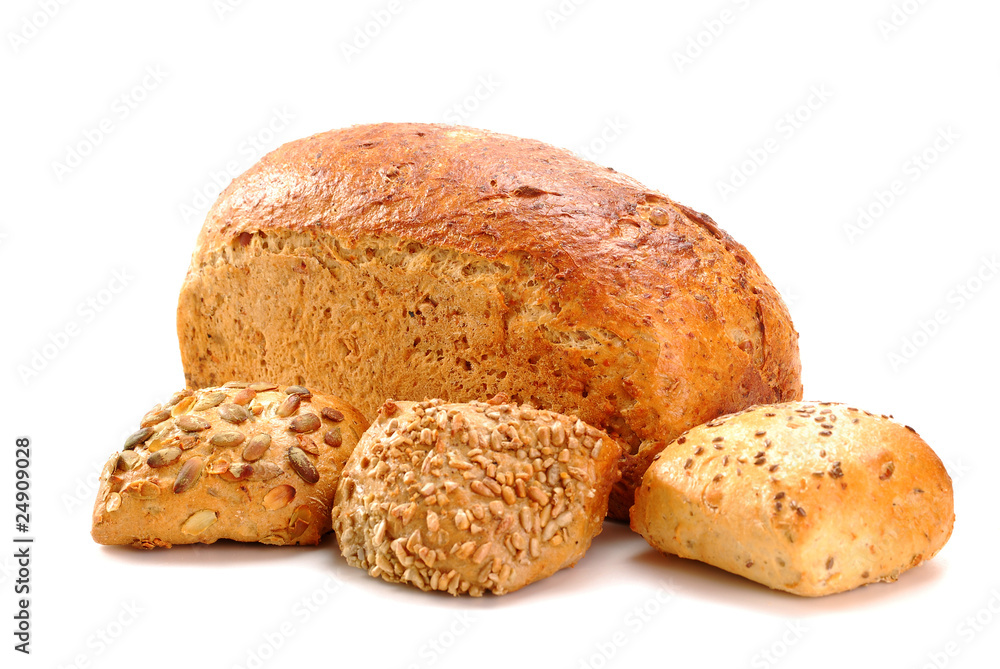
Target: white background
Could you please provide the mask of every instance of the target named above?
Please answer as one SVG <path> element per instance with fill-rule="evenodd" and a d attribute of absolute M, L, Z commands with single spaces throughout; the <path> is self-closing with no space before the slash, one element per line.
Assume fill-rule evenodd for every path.
<path fill-rule="evenodd" d="M 1000 597 L 995 482 L 1000 444 L 988 421 L 997 411 L 998 226 L 996 201 L 1000 56 L 996 35 L 1000 6 L 987 0 L 919 2 L 912 0 L 649 2 L 345 2 L 50 2 L 7 0 L 0 15 L 2 76 L 0 270 L 3 288 L 2 403 L 0 610 L 3 666 L 294 666 L 483 666 L 624 667 L 643 661 L 658 666 L 993 667 L 1000 650 Z M 460 600 L 385 584 L 345 565 L 331 537 L 314 550 L 225 544 L 148 552 L 98 547 L 88 535 L 97 471 L 148 408 L 184 385 L 175 332 L 176 299 L 206 207 L 229 178 L 284 141 L 345 125 L 386 120 L 457 122 L 543 140 L 587 155 L 710 215 L 750 250 L 785 295 L 800 334 L 806 398 L 848 402 L 913 424 L 945 461 L 954 477 L 957 517 L 954 537 L 936 559 L 891 583 L 814 601 L 777 593 L 709 567 L 659 556 L 624 526 L 610 524 L 578 566 L 510 596 Z M 32 656 L 13 652 L 13 449 L 15 436 L 32 438 Z M 858 226 L 859 208 L 873 215 Z"/>

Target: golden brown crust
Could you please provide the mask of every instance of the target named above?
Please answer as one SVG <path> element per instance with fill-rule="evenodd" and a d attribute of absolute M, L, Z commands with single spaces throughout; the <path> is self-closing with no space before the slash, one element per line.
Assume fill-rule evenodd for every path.
<path fill-rule="evenodd" d="M 333 522 L 341 549 L 348 562 L 390 582 L 405 582 L 425 590 L 478 596 L 486 592 L 506 594 L 578 562 L 601 529 L 612 483 L 616 480 L 620 448 L 609 436 L 575 418 L 502 402 L 451 404 L 434 399 L 422 403 L 387 401 L 344 469 L 336 494 Z"/>
<path fill-rule="evenodd" d="M 708 218 L 625 176 L 539 142 L 462 127 L 415 124 L 379 124 L 332 131 L 292 142 L 269 154 L 229 186 L 208 215 L 180 299 L 177 324 L 188 385 L 199 387 L 253 374 L 333 389 L 370 417 L 384 397 L 468 401 L 504 392 L 516 400 L 579 416 L 611 434 L 623 445 L 625 478 L 612 495 L 611 516 L 625 518 L 645 463 L 665 444 L 691 426 L 750 405 L 802 397 L 797 337 L 781 298 L 748 252 Z"/>
<path fill-rule="evenodd" d="M 775 588 L 806 596 L 827 595 L 878 581 L 895 581 L 901 572 L 933 557 L 948 541 L 955 521 L 951 478 L 932 449 L 910 427 L 841 404 L 798 402 L 757 407 L 713 420 L 682 435 L 657 456 L 642 480 L 631 515 L 632 527 L 660 551 L 703 561 Z"/>
<path fill-rule="evenodd" d="M 221 538 L 281 545 L 316 544 L 330 528 L 330 510 L 339 473 L 368 423 L 361 414 L 336 397 L 314 394 L 299 386 L 283 387 L 268 383 L 240 384 L 176 393 L 166 405 L 157 405 L 143 417 L 139 430 L 128 438 L 122 451 L 113 455 L 104 468 L 93 515 L 92 537 L 100 544 L 123 544 L 140 548 L 169 547 L 173 544 L 212 543 Z"/>

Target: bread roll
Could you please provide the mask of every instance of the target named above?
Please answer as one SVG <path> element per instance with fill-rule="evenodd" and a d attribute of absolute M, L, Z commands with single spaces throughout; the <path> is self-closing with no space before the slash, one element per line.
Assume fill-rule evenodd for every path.
<path fill-rule="evenodd" d="M 832 594 L 877 581 L 894 581 L 904 571 L 932 558 L 947 542 L 955 522 L 951 480 L 939 458 L 914 430 L 882 417 L 839 404 L 799 402 L 757 407 L 717 419 L 686 432 L 659 454 L 644 476 L 631 513 L 632 528 L 662 552 L 700 560 L 774 588 L 807 597 Z"/>
<path fill-rule="evenodd" d="M 612 516 L 625 518 L 645 466 L 664 445 L 687 428 L 753 404 L 801 398 L 798 339 L 781 298 L 748 251 L 708 218 L 625 176 L 539 142 L 463 127 L 415 124 L 379 124 L 322 133 L 281 146 L 232 182 L 209 212 L 178 302 L 178 333 L 189 387 L 211 386 L 232 378 L 267 377 L 335 392 L 371 418 L 386 397 L 414 400 L 437 396 L 458 403 L 506 393 L 516 402 L 576 415 L 612 435 L 624 447 L 624 479 L 611 498 Z"/>
<path fill-rule="evenodd" d="M 130 545 L 139 548 L 169 547 L 173 544 L 212 543 L 221 538 L 280 545 L 317 543 L 330 528 L 330 509 L 340 471 L 368 423 L 360 413 L 336 397 L 314 394 L 299 385 L 282 388 L 270 383 L 230 383 L 223 387 L 178 392 L 164 405 L 157 405 L 141 419 L 140 429 L 126 440 L 123 450 L 113 455 L 103 470 L 93 516 L 92 535 L 97 543 Z"/>
<path fill-rule="evenodd" d="M 601 529 L 611 487 L 618 477 L 619 446 L 605 434 L 574 417 L 507 404 L 448 404 L 435 400 L 418 403 L 387 401 L 346 465 L 336 495 L 333 520 L 340 547 L 349 563 L 389 582 L 406 582 L 423 590 L 478 596 L 486 592 L 506 594 L 577 563 Z"/>

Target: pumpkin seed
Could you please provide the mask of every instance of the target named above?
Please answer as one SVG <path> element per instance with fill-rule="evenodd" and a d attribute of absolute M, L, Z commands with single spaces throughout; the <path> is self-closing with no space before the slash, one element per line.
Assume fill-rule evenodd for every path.
<path fill-rule="evenodd" d="M 192 395 L 193 391 L 188 389 L 180 391 L 173 394 L 171 398 L 165 406 L 168 407 L 172 407 L 183 399 Z"/>
<path fill-rule="evenodd" d="M 171 417 L 171 413 L 169 409 L 154 409 L 146 414 L 142 419 L 140 423 L 140 427 L 148 427 L 158 424 Z"/>
<path fill-rule="evenodd" d="M 221 387 L 228 388 L 245 388 L 249 385 L 245 382 L 231 381 L 226 383 Z"/>
<path fill-rule="evenodd" d="M 199 399 L 192 409 L 195 411 L 201 411 L 215 407 L 222 403 L 226 398 L 227 396 L 225 392 L 217 391 L 205 395 Z"/>
<path fill-rule="evenodd" d="M 320 477 L 318 472 L 308 458 L 305 452 L 297 446 L 293 446 L 288 449 L 288 459 L 294 471 L 307 483 L 314 484 L 318 481 Z"/>
<path fill-rule="evenodd" d="M 340 422 L 344 420 L 344 414 L 338 410 L 331 407 L 323 407 L 321 410 L 322 417 L 333 422 Z"/>
<path fill-rule="evenodd" d="M 252 437 L 244 449 L 242 455 L 244 460 L 250 462 L 254 462 L 260 459 L 268 449 L 271 443 L 271 438 L 269 434 L 261 433 Z"/>
<path fill-rule="evenodd" d="M 153 434 L 153 430 L 149 427 L 144 427 L 129 436 L 125 441 L 123 448 L 123 450 L 132 450 L 138 445 L 144 443 Z"/>
<path fill-rule="evenodd" d="M 318 430 L 321 425 L 321 420 L 316 414 L 310 413 L 305 413 L 293 418 L 289 425 L 290 430 L 299 433 L 310 433 Z"/>
<path fill-rule="evenodd" d="M 253 464 L 253 472 L 250 478 L 253 481 L 264 481 L 272 479 L 284 473 L 282 467 L 273 462 L 263 460 Z"/>
<path fill-rule="evenodd" d="M 179 428 L 186 432 L 196 432 L 205 430 L 211 428 L 211 423 L 206 419 L 200 416 L 185 414 L 176 418 L 176 423 Z"/>
<path fill-rule="evenodd" d="M 278 386 L 275 384 L 264 382 L 256 382 L 249 385 L 248 387 L 256 392 L 262 392 L 277 389 Z"/>
<path fill-rule="evenodd" d="M 232 464 L 229 468 L 224 477 L 228 480 L 239 481 L 250 478 L 254 472 L 254 467 L 248 463 L 238 462 Z"/>
<path fill-rule="evenodd" d="M 286 506 L 294 499 L 296 492 L 294 487 L 290 485 L 284 484 L 271 489 L 265 496 L 262 503 L 265 508 L 269 510 L 275 510 L 280 509 Z"/>
<path fill-rule="evenodd" d="M 227 459 L 218 459 L 209 463 L 206 470 L 209 474 L 221 474 L 229 469 L 230 463 Z"/>
<path fill-rule="evenodd" d="M 343 442 L 340 427 L 335 427 L 334 429 L 327 431 L 324 435 L 324 441 L 329 447 L 337 448 L 341 446 Z"/>
<path fill-rule="evenodd" d="M 305 396 L 310 398 L 312 394 L 307 388 L 297 385 L 289 386 L 283 391 L 287 394 L 292 395 L 292 394 Z"/>
<path fill-rule="evenodd" d="M 301 401 L 301 396 L 296 394 L 288 396 L 281 404 L 276 411 L 275 415 L 281 418 L 289 417 L 297 411 Z"/>
<path fill-rule="evenodd" d="M 249 402 L 253 400 L 256 395 L 255 391 L 249 388 L 244 388 L 235 394 L 232 401 L 235 405 L 246 406 Z"/>
<path fill-rule="evenodd" d="M 167 447 L 149 455 L 147 458 L 147 465 L 153 468 L 157 468 L 167 466 L 177 461 L 182 453 L 182 449 L 175 447 Z"/>
<path fill-rule="evenodd" d="M 222 404 L 218 409 L 220 417 L 229 422 L 236 424 L 241 423 L 249 419 L 250 415 L 249 411 L 242 406 L 235 404 L 230 403 Z"/>
<path fill-rule="evenodd" d="M 173 492 L 179 494 L 187 491 L 197 482 L 200 477 L 203 466 L 203 461 L 201 457 L 195 456 L 188 459 L 182 466 L 175 479 L 173 487 Z"/>
<path fill-rule="evenodd" d="M 222 432 L 214 434 L 209 441 L 212 446 L 225 448 L 228 447 L 235 447 L 242 444 L 246 437 L 242 432 Z"/>
<path fill-rule="evenodd" d="M 191 535 L 198 535 L 217 521 L 218 517 L 216 512 L 209 510 L 200 510 L 191 515 L 181 526 L 181 531 L 186 534 Z"/>

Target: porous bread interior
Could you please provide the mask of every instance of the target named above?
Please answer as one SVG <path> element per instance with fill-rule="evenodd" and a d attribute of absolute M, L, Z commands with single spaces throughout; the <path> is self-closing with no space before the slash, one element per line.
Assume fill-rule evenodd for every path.
<path fill-rule="evenodd" d="M 655 361 L 657 345 L 650 336 L 634 336 L 627 342 L 606 328 L 577 326 L 562 315 L 559 299 L 542 289 L 532 257 L 516 253 L 494 262 L 473 254 L 387 237 L 361 239 L 350 248 L 331 236 L 322 241 L 309 233 L 259 233 L 203 256 L 204 262 L 192 270 L 180 307 L 190 314 L 181 340 L 188 360 L 211 359 L 211 365 L 198 365 L 208 376 L 189 380 L 203 386 L 245 377 L 306 385 L 337 394 L 371 418 L 386 398 L 417 400 L 434 397 L 453 402 L 472 401 L 506 392 L 515 403 L 525 402 L 557 412 L 572 412 L 616 437 L 634 454 L 641 440 L 629 426 L 629 414 L 636 401 L 625 391 L 623 381 L 639 362 L 642 349 Z M 329 376 L 317 377 L 310 370 L 328 370 Z"/>

